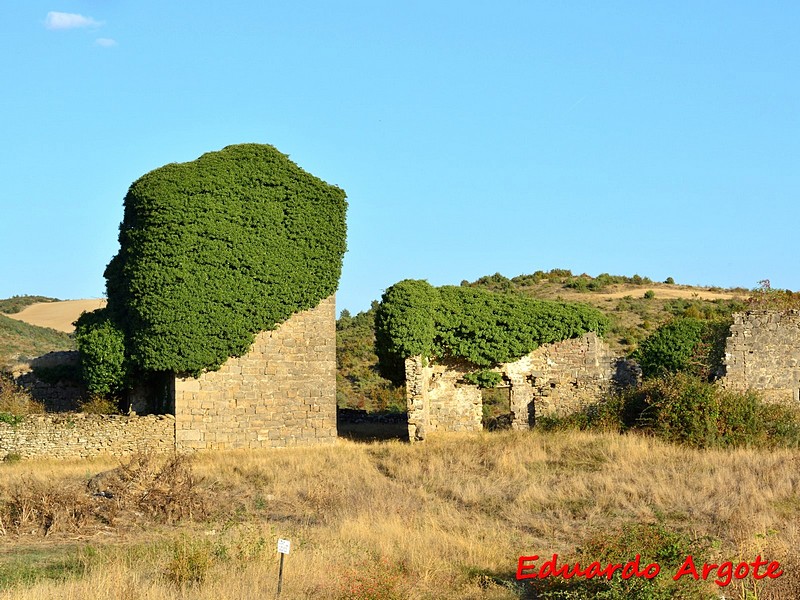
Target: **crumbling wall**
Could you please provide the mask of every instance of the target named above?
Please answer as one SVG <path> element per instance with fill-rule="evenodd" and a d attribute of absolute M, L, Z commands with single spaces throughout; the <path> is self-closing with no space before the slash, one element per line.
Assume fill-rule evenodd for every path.
<path fill-rule="evenodd" d="M 726 342 L 724 366 L 726 371 L 721 381 L 725 387 L 740 390 L 753 389 L 759 391 L 766 400 L 772 402 L 800 402 L 800 310 L 772 311 L 759 310 L 734 314 L 729 336 Z"/>
<path fill-rule="evenodd" d="M 482 427 L 482 406 L 481 391 L 475 386 L 462 382 L 461 378 L 471 370 L 466 364 L 455 362 L 439 363 L 435 364 L 417 356 L 406 359 L 406 390 L 408 414 L 409 440 L 423 440 L 429 433 L 447 431 L 480 431 Z"/>
<path fill-rule="evenodd" d="M 207 449 L 256 448 L 331 443 L 336 439 L 336 411 L 335 298 L 331 296 L 320 303 L 316 308 L 296 314 L 273 331 L 259 333 L 248 355 L 231 358 L 217 371 L 205 373 L 197 378 L 175 378 L 173 397 L 176 424 L 176 444 L 179 449 Z"/>
<path fill-rule="evenodd" d="M 542 346 L 514 363 L 501 364 L 493 370 L 502 374 L 505 383 L 510 389 L 511 427 L 515 429 L 527 429 L 533 426 L 537 417 L 548 415 L 561 415 L 576 411 L 586 404 L 596 401 L 615 387 L 635 384 L 641 374 L 636 365 L 612 354 L 606 344 L 594 333 L 587 333 L 580 337 Z M 425 435 L 439 431 L 476 431 L 482 428 L 482 404 L 480 388 L 464 381 L 463 376 L 475 368 L 465 363 L 453 362 L 425 364 L 421 356 L 406 359 L 406 385 L 410 440 L 424 439 Z"/>

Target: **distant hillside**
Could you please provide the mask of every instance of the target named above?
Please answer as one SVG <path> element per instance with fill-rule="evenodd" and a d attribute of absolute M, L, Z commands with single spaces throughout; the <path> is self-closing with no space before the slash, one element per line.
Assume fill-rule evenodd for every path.
<path fill-rule="evenodd" d="M 53 298 L 41 296 L 22 295 L 0 300 L 0 313 L 10 314 L 14 314 L 19 312 L 28 306 L 38 303 L 58 302 L 58 298 Z"/>
<path fill-rule="evenodd" d="M 85 299 L 83 300 L 70 300 L 53 302 L 35 303 L 28 306 L 14 314 L 8 314 L 10 318 L 40 327 L 51 328 L 61 332 L 70 333 L 74 331 L 74 322 L 84 312 L 90 312 L 106 305 L 105 299 Z"/>
<path fill-rule="evenodd" d="M 52 351 L 63 350 L 70 350 L 75 348 L 74 342 L 70 335 L 52 329 L 39 327 L 22 322 L 14 320 L 4 315 L 0 315 L 0 367 L 9 364 L 19 357 L 26 358 L 35 357 Z"/>
<path fill-rule="evenodd" d="M 725 289 L 717 287 L 700 287 L 675 284 L 670 277 L 664 282 L 655 282 L 648 278 L 637 275 L 631 277 L 605 274 L 594 277 L 585 274 L 577 275 L 566 269 L 554 269 L 548 272 L 538 271 L 532 274 L 508 278 L 498 273 L 480 278 L 472 282 L 462 281 L 461 286 L 481 287 L 496 291 L 517 293 L 536 298 L 587 303 L 605 312 L 613 324 L 605 337 L 610 346 L 619 353 L 627 353 L 635 349 L 639 343 L 660 325 L 676 316 L 690 316 L 702 318 L 722 317 L 744 308 L 744 301 L 752 292 L 743 288 Z"/>

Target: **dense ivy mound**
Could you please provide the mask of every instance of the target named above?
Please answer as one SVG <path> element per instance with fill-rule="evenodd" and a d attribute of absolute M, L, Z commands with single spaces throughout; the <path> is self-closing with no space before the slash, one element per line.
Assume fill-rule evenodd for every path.
<path fill-rule="evenodd" d="M 258 331 L 271 330 L 297 312 L 314 307 L 337 289 L 346 243 L 345 192 L 305 172 L 272 146 L 245 143 L 205 154 L 193 162 L 165 165 L 133 182 L 125 199 L 124 217 L 119 229 L 120 250 L 106 268 L 109 319 L 124 332 L 127 363 L 136 370 L 193 373 L 216 369 L 230 357 L 246 353 Z"/>
<path fill-rule="evenodd" d="M 599 310 L 580 304 L 538 300 L 511 293 L 496 293 L 478 288 L 447 286 L 436 288 L 422 280 L 404 280 L 386 289 L 376 315 L 376 351 L 382 373 L 397 383 L 404 379 L 404 358 L 416 355 L 431 357 L 451 357 L 464 359 L 482 368 L 519 359 L 541 345 L 579 336 L 591 330 L 602 334 L 608 326 L 608 320 Z"/>

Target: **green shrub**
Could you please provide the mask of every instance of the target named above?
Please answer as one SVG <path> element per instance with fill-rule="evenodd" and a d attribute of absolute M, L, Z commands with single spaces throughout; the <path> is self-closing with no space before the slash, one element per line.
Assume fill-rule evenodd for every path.
<path fill-rule="evenodd" d="M 730 326 L 730 321 L 708 321 L 687 317 L 675 319 L 661 326 L 641 343 L 634 356 L 638 361 L 645 377 L 660 376 L 669 373 L 688 372 L 708 379 L 718 371 L 724 355 L 724 345 Z"/>
<path fill-rule="evenodd" d="M 502 374 L 498 372 L 484 369 L 464 375 L 463 379 L 467 382 L 480 388 L 493 388 L 502 381 Z"/>
<path fill-rule="evenodd" d="M 648 564 L 657 564 L 660 569 L 659 574 L 652 579 L 634 577 L 622 579 L 618 570 L 610 581 L 605 577 L 567 579 L 560 577 L 528 580 L 539 598 L 554 600 L 670 600 L 674 599 L 701 600 L 717 598 L 711 586 L 704 587 L 687 577 L 675 582 L 671 577 L 681 566 L 687 555 L 692 555 L 696 563 L 702 564 L 708 552 L 708 541 L 695 539 L 685 533 L 659 522 L 655 523 L 627 523 L 619 530 L 603 531 L 590 536 L 572 557 L 559 558 L 559 565 L 579 563 L 583 569 L 592 562 L 598 562 L 603 567 L 609 564 L 619 564 L 624 565 L 639 555 L 640 571 Z"/>
<path fill-rule="evenodd" d="M 424 281 L 404 280 L 386 290 L 376 314 L 376 349 L 382 374 L 396 382 L 402 381 L 402 360 L 415 354 L 427 357 L 463 359 L 479 367 L 492 367 L 500 363 L 516 360 L 541 345 L 579 336 L 592 330 L 602 334 L 608 326 L 608 319 L 598 310 L 581 304 L 536 300 L 514 293 L 494 293 L 481 288 L 449 286 L 434 288 Z"/>
<path fill-rule="evenodd" d="M 755 391 L 739 392 L 725 389 L 687 373 L 676 374 L 646 379 L 638 388 L 630 388 L 565 417 L 538 419 L 536 424 L 547 430 L 582 429 L 596 429 L 643 432 L 669 442 L 700 448 L 723 447 L 800 447 L 800 410 L 782 405 L 765 404 Z"/>
<path fill-rule="evenodd" d="M 126 360 L 125 335 L 111 318 L 111 314 L 106 307 L 82 314 L 76 322 L 75 338 L 80 352 L 80 362 L 83 379 L 88 389 L 92 394 L 103 395 L 117 394 L 126 387 L 126 378 L 128 371 L 128 364 Z"/>
<path fill-rule="evenodd" d="M 434 314 L 438 307 L 439 299 L 437 290 L 426 281 L 418 280 L 403 280 L 388 288 L 382 296 L 382 301 L 375 313 L 375 350 L 378 357 L 381 374 L 399 386 L 404 380 L 405 376 L 404 358 L 417 355 L 430 356 L 433 351 L 433 342 L 435 334 Z"/>
<path fill-rule="evenodd" d="M 654 290 L 647 290 L 644 294 L 644 298 L 649 300 L 655 298 L 655 294 Z"/>

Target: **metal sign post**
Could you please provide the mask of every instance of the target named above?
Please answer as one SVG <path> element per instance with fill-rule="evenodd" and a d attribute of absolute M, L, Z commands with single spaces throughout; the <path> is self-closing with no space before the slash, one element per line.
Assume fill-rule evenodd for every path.
<path fill-rule="evenodd" d="M 277 549 L 280 555 L 279 572 L 278 584 L 276 596 L 276 600 L 280 597 L 281 592 L 282 588 L 282 584 L 284 561 L 285 555 L 289 554 L 290 550 L 290 540 L 283 539 L 279 539 L 277 545 Z"/>

